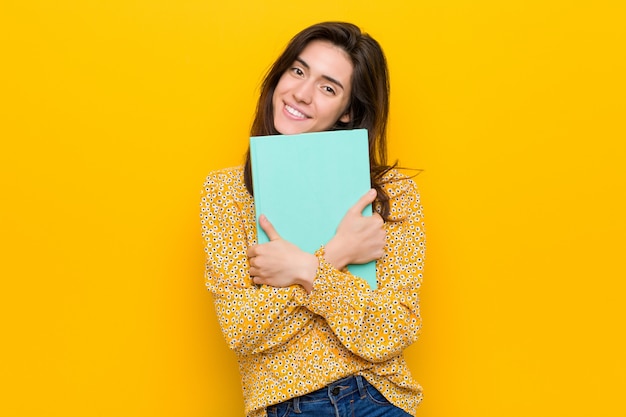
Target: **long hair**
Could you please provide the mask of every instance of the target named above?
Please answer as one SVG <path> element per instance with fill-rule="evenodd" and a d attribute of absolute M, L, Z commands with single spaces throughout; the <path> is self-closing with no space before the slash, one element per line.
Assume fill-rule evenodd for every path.
<path fill-rule="evenodd" d="M 293 37 L 283 52 L 270 68 L 263 81 L 254 119 L 251 129 L 251 136 L 279 135 L 274 125 L 273 104 L 274 91 L 281 77 L 293 64 L 308 44 L 314 40 L 323 40 L 343 49 L 350 58 L 353 65 L 351 92 L 348 108 L 350 119 L 346 124 L 338 120 L 330 130 L 353 129 L 367 128 L 369 148 L 371 185 L 379 193 L 376 200 L 381 215 L 386 221 L 389 214 L 389 198 L 383 188 L 383 176 L 394 166 L 387 165 L 386 133 L 389 108 L 389 79 L 386 58 L 378 42 L 353 24 L 342 22 L 325 22 L 308 27 Z M 249 148 L 245 158 L 244 179 L 247 190 L 253 195 L 250 152 Z"/>

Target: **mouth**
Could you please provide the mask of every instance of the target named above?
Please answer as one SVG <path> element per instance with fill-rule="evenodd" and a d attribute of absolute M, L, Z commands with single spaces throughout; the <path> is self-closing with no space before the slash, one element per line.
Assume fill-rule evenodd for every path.
<path fill-rule="evenodd" d="M 307 119 L 311 117 L 307 115 L 285 103 L 284 109 L 288 114 L 297 119 Z"/>

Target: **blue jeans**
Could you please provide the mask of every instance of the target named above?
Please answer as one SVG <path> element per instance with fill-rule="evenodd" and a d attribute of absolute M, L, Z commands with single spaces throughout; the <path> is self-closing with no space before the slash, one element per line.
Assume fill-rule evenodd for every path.
<path fill-rule="evenodd" d="M 288 400 L 278 404 L 267 407 L 268 417 L 406 417 L 411 417 L 406 412 L 392 404 L 362 376 L 351 376 L 334 382 L 323 388 L 308 394 Z"/>

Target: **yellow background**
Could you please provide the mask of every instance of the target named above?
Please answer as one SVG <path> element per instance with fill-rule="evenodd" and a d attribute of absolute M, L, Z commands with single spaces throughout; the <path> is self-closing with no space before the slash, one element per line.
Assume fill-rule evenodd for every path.
<path fill-rule="evenodd" d="M 420 1 L 321 0 L 316 2 L 183 0 L 35 1 L 2 0 L 0 7 L 0 124 L 1 342 L 0 415 L 79 417 L 114 416 L 241 416 L 243 408 L 236 362 L 220 336 L 210 298 L 203 288 L 203 255 L 199 234 L 198 197 L 203 178 L 210 169 L 240 164 L 262 74 L 295 32 L 314 22 L 337 19 L 355 21 L 379 40 L 386 50 L 392 78 L 391 155 L 406 166 L 425 169 L 417 178 L 427 212 L 428 264 L 422 298 L 425 323 L 422 339 L 406 351 L 412 370 L 426 391 L 419 417 L 626 416 L 625 306 L 625 223 L 626 8 L 622 1 L 456 0 Z"/>

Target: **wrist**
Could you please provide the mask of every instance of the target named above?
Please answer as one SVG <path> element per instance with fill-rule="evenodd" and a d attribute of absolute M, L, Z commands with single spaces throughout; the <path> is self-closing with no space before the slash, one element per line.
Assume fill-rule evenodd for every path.
<path fill-rule="evenodd" d="M 303 259 L 302 268 L 297 279 L 297 283 L 303 287 L 307 293 L 310 293 L 313 287 L 313 282 L 314 282 L 319 264 L 317 257 L 315 255 L 306 253 Z"/>
<path fill-rule="evenodd" d="M 324 259 L 337 270 L 343 270 L 350 262 L 347 254 L 345 250 L 346 245 L 341 244 L 341 242 L 334 236 L 325 246 Z"/>

